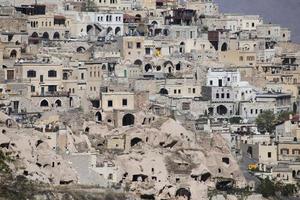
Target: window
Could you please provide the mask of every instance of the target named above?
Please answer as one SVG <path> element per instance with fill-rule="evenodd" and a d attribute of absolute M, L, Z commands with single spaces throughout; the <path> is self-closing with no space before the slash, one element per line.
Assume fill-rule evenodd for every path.
<path fill-rule="evenodd" d="M 255 59 L 254 56 L 247 56 L 246 60 L 247 58 L 247 61 L 253 61 Z"/>
<path fill-rule="evenodd" d="M 136 43 L 136 48 L 139 48 L 137 49 L 141 48 L 141 43 L 139 42 Z"/>
<path fill-rule="evenodd" d="M 122 105 L 125 106 L 129 105 L 128 104 L 127 99 L 123 99 L 122 101 Z"/>
<path fill-rule="evenodd" d="M 7 70 L 7 80 L 11 80 L 14 79 L 14 70 Z"/>
<path fill-rule="evenodd" d="M 35 92 L 35 86 L 32 85 L 31 88 L 31 92 Z"/>
<path fill-rule="evenodd" d="M 190 95 L 191 91 L 191 88 L 188 88 L 188 92 Z"/>
<path fill-rule="evenodd" d="M 219 98 L 219 93 L 216 93 L 216 98 Z"/>
<path fill-rule="evenodd" d="M 57 90 L 57 86 L 55 85 L 49 85 L 48 87 L 48 91 L 51 92 L 56 92 Z"/>
<path fill-rule="evenodd" d="M 174 91 L 174 94 L 178 93 L 177 92 L 176 88 Z"/>
<path fill-rule="evenodd" d="M 57 77 L 57 72 L 54 70 L 49 70 L 48 73 L 48 77 Z"/>
<path fill-rule="evenodd" d="M 271 158 L 271 152 L 268 152 L 268 158 Z"/>
<path fill-rule="evenodd" d="M 148 55 L 150 55 L 151 51 L 150 48 L 146 48 L 145 50 L 145 54 Z"/>
<path fill-rule="evenodd" d="M 193 94 L 197 93 L 196 92 L 196 89 L 194 87 L 193 89 Z"/>
<path fill-rule="evenodd" d="M 282 149 L 280 150 L 281 154 L 285 155 L 289 154 L 289 149 Z"/>
<path fill-rule="evenodd" d="M 183 102 L 182 105 L 182 110 L 190 110 L 190 102 Z"/>
<path fill-rule="evenodd" d="M 81 73 L 81 78 L 83 81 L 84 77 L 84 73 Z"/>
<path fill-rule="evenodd" d="M 113 174 L 110 173 L 108 177 L 108 180 L 112 180 L 113 178 Z"/>
<path fill-rule="evenodd" d="M 181 94 L 181 89 L 179 89 L 178 92 L 178 94 Z"/>
<path fill-rule="evenodd" d="M 223 92 L 221 95 L 221 98 L 224 98 L 225 94 Z"/>
<path fill-rule="evenodd" d="M 230 93 L 227 93 L 227 97 L 229 100 L 230 96 Z"/>
<path fill-rule="evenodd" d="M 128 48 L 131 49 L 133 48 L 133 43 L 131 42 L 126 43 L 128 44 Z"/>
<path fill-rule="evenodd" d="M 108 102 L 108 107 L 113 107 L 113 101 L 112 100 L 108 100 L 107 104 Z"/>
<path fill-rule="evenodd" d="M 243 56 L 240 56 L 239 59 L 241 61 L 243 61 Z"/>
<path fill-rule="evenodd" d="M 28 78 L 32 78 L 36 77 L 36 71 L 32 70 L 28 70 L 30 71 L 27 71 L 27 76 Z"/>
<path fill-rule="evenodd" d="M 293 149 L 292 152 L 292 154 L 296 155 L 300 155 L 300 149 Z"/>
<path fill-rule="evenodd" d="M 212 86 L 213 85 L 213 81 L 211 79 L 210 81 L 210 85 Z"/>

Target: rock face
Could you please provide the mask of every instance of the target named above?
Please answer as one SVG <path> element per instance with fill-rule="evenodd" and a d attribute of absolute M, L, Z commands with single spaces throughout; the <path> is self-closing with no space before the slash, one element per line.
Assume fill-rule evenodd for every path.
<path fill-rule="evenodd" d="M 28 129 L 6 128 L 1 137 L 7 144 L 5 152 L 13 152 L 12 156 L 18 161 L 14 166 L 15 174 L 24 175 L 30 180 L 38 181 L 55 185 L 62 184 L 72 184 L 97 185 L 103 187 L 119 187 L 138 198 L 143 197 L 148 198 L 153 197 L 169 199 L 176 198 L 187 198 L 192 200 L 207 199 L 208 188 L 215 188 L 216 183 L 220 178 L 234 181 L 235 186 L 240 187 L 246 186 L 245 180 L 223 137 L 217 134 L 200 136 L 188 130 L 177 121 L 170 118 L 158 118 L 147 126 L 122 127 L 111 129 L 106 125 L 88 121 L 81 117 L 77 119 L 82 126 L 78 127 L 75 120 L 67 122 L 65 117 L 60 118 L 57 114 L 55 117 L 42 117 L 38 124 L 39 127 L 46 125 L 49 130 L 49 124 L 53 127 L 59 127 L 58 132 L 44 132 Z M 108 140 L 122 142 L 123 146 L 113 149 L 117 146 L 108 147 Z M 41 195 L 36 199 L 47 199 L 49 196 Z M 63 199 L 60 194 L 53 199 Z M 60 125 L 63 118 L 64 125 Z M 74 197 L 68 196 L 69 200 Z M 218 196 L 214 198 L 223 198 Z"/>
<path fill-rule="evenodd" d="M 4 128 L 1 130 L 5 130 L 5 134 L 1 136 L 7 138 L 8 144 L 5 148 L 1 149 L 5 152 L 10 152 L 10 155 L 16 160 L 14 168 L 16 175 L 25 175 L 28 179 L 42 182 L 47 183 L 55 184 L 77 182 L 77 177 L 74 170 L 71 167 L 61 156 L 57 154 L 55 150 L 56 144 L 56 133 L 48 134 L 39 132 L 32 129 L 22 129 L 8 128 L 10 129 Z"/>

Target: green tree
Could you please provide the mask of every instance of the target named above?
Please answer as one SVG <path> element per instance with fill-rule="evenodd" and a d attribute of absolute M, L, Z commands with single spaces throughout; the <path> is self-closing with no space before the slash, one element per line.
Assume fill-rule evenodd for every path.
<path fill-rule="evenodd" d="M 85 6 L 84 11 L 91 12 L 96 12 L 98 10 L 94 1 L 90 0 L 87 0 Z"/>
<path fill-rule="evenodd" d="M 275 190 L 275 185 L 272 181 L 267 178 L 266 178 L 262 180 L 261 183 L 258 188 L 258 192 L 262 194 L 264 196 L 262 197 L 268 198 L 266 197 L 274 196 L 275 194 L 276 188 Z"/>
<path fill-rule="evenodd" d="M 242 118 L 240 117 L 231 117 L 230 119 L 229 117 L 229 122 L 232 124 L 237 124 L 241 123 Z"/>
<path fill-rule="evenodd" d="M 275 114 L 270 110 L 266 110 L 268 111 L 264 111 L 260 114 L 258 116 L 256 119 L 257 126 L 259 131 L 263 133 L 267 132 L 272 133 L 273 133 L 275 129 L 276 119 Z"/>
<path fill-rule="evenodd" d="M 277 117 L 277 121 L 280 122 L 282 122 L 288 120 L 290 115 L 293 115 L 294 113 L 290 111 L 282 111 L 284 112 L 280 112 Z"/>
<path fill-rule="evenodd" d="M 290 196 L 294 195 L 297 191 L 297 189 L 296 185 L 292 184 L 287 184 L 283 186 L 282 185 L 280 192 L 281 190 L 281 194 L 284 196 Z"/>

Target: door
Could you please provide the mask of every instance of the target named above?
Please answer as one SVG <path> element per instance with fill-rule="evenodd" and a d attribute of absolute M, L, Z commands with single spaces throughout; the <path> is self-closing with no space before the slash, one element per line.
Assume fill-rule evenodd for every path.
<path fill-rule="evenodd" d="M 41 87 L 41 94 L 44 95 L 45 89 L 44 87 Z"/>
<path fill-rule="evenodd" d="M 221 87 L 222 87 L 222 79 L 219 79 L 218 82 L 218 86 Z"/>

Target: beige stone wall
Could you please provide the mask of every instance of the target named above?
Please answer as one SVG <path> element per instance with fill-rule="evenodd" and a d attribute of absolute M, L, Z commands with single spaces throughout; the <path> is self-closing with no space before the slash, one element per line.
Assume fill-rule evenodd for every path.
<path fill-rule="evenodd" d="M 134 93 L 124 92 L 117 92 L 113 93 L 102 93 L 101 98 L 101 107 L 103 110 L 103 111 L 122 110 L 133 110 L 135 109 L 134 104 L 135 99 L 134 97 Z M 123 105 L 123 100 L 127 99 L 127 105 Z M 108 106 L 108 102 L 111 101 L 112 101 L 112 106 L 110 107 Z"/>

